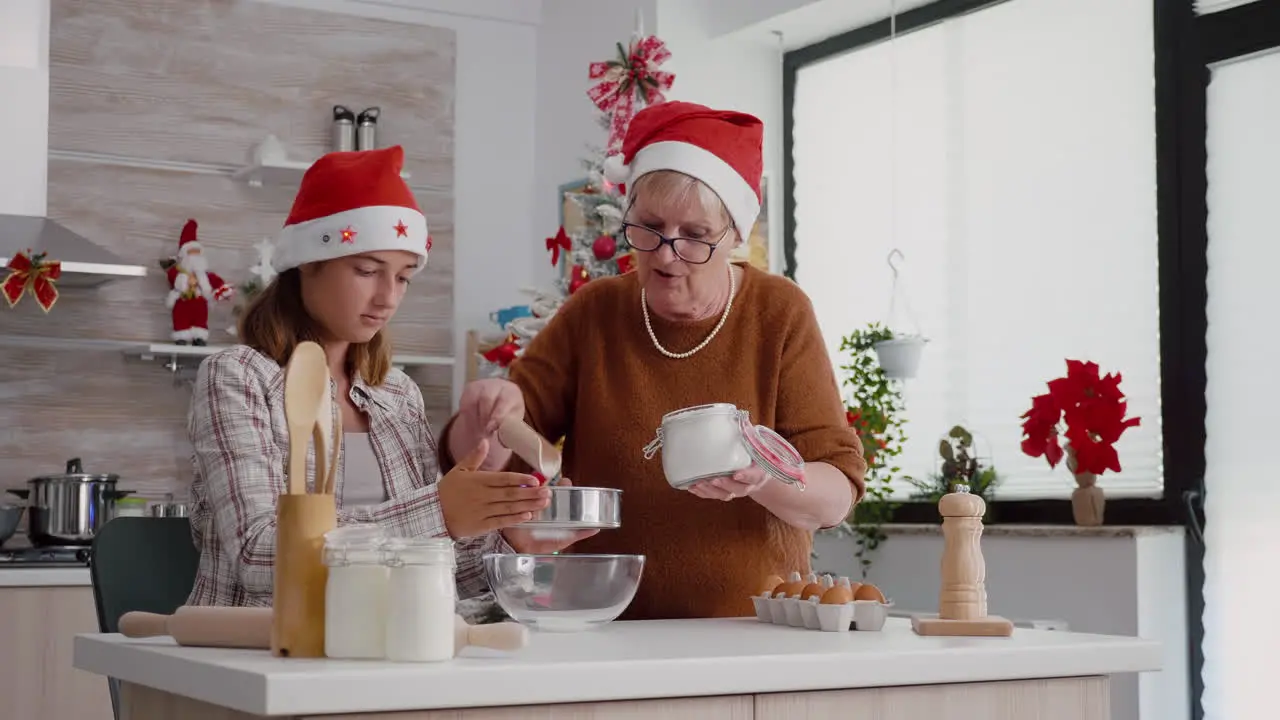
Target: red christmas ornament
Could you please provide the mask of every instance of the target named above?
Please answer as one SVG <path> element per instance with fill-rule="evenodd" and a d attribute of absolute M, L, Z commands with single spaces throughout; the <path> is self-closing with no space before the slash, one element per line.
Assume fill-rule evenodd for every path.
<path fill-rule="evenodd" d="M 573 294 L 591 279 L 586 269 L 580 265 L 575 265 L 571 271 L 572 277 L 568 287 L 569 295 Z"/>
<path fill-rule="evenodd" d="M 596 259 L 602 261 L 612 258 L 616 252 L 617 248 L 617 242 L 612 236 L 606 235 L 601 235 L 595 239 L 591 248 Z"/>
<path fill-rule="evenodd" d="M 635 254 L 631 252 L 617 258 L 617 265 L 619 274 L 625 274 L 635 270 Z"/>

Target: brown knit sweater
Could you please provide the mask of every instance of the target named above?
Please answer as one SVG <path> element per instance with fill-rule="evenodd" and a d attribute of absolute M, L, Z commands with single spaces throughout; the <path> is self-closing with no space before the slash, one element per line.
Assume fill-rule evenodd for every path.
<path fill-rule="evenodd" d="M 706 403 L 730 403 L 749 411 L 754 422 L 774 429 L 794 445 L 807 462 L 831 463 L 848 477 L 859 500 L 864 492 L 865 464 L 857 435 L 849 428 L 830 361 L 809 298 L 791 280 L 746 266 L 727 322 L 710 344 L 691 357 L 676 361 L 659 354 L 645 331 L 636 274 L 595 280 L 575 292 L 511 367 L 510 378 L 523 389 L 529 423 L 550 439 L 565 437 L 564 475 L 576 485 L 622 488 L 622 525 L 573 546 L 572 552 L 646 554 L 644 576 L 634 600 L 622 619 L 700 618 L 751 615 L 750 597 L 767 575 L 809 570 L 812 533 L 789 526 L 749 497 L 726 502 L 703 499 L 667 485 L 659 455 L 646 462 L 641 449 L 653 438 L 664 413 Z M 667 321 L 650 312 L 654 331 L 665 348 L 680 353 L 705 339 L 720 317 L 687 323 Z"/>

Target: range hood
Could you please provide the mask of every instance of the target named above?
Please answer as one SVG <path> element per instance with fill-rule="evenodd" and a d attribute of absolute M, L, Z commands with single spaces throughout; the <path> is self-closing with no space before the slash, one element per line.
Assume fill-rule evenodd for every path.
<path fill-rule="evenodd" d="M 117 279 L 144 276 L 148 273 L 144 266 L 128 263 L 60 224 L 46 217 L 0 214 L 0 272 L 7 266 L 11 258 L 22 251 L 45 252 L 48 259 L 61 261 L 61 276 L 57 283 L 57 287 L 84 288 L 96 287 Z"/>

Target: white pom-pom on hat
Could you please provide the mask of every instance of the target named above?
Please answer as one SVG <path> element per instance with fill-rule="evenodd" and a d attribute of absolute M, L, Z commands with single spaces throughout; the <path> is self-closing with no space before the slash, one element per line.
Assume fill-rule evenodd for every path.
<path fill-rule="evenodd" d="M 602 168 L 605 178 L 610 182 L 614 184 L 626 184 L 630 179 L 630 166 L 624 163 L 622 154 L 614 154 L 609 156 L 604 160 Z"/>

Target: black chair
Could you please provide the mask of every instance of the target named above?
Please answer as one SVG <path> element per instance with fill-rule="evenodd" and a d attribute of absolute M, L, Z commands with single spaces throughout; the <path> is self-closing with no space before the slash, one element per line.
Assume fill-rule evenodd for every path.
<path fill-rule="evenodd" d="M 103 525 L 94 538 L 90 560 L 90 574 L 100 633 L 117 633 L 119 618 L 130 610 L 170 615 L 185 603 L 193 586 L 199 562 L 199 552 L 192 540 L 189 520 L 185 518 L 118 517 Z M 108 678 L 114 717 L 119 718 L 118 680 Z"/>

